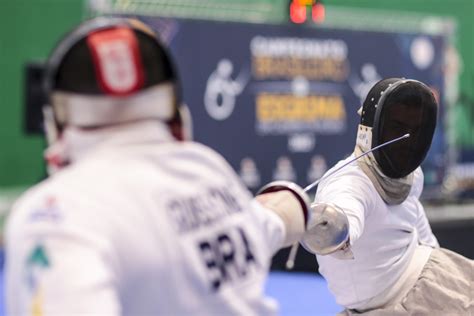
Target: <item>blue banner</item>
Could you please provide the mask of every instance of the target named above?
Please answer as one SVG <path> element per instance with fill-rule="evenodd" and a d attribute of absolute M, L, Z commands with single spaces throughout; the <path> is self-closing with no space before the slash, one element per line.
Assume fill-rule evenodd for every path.
<path fill-rule="evenodd" d="M 383 77 L 405 77 L 419 80 L 429 85 L 441 101 L 443 92 L 443 66 L 445 41 L 443 37 L 424 34 L 369 32 L 288 25 L 272 25 L 186 20 L 152 17 L 139 17 L 158 31 L 169 46 L 177 62 L 183 84 L 184 98 L 191 110 L 194 122 L 194 135 L 195 139 L 217 150 L 229 161 L 249 188 L 254 191 L 267 182 L 277 179 L 292 180 L 304 186 L 319 178 L 328 168 L 353 151 L 359 119 L 357 112 L 369 89 Z M 431 150 L 423 166 L 428 193 L 439 186 L 444 176 L 446 147 L 442 123 L 443 111 L 441 106 L 440 119 Z"/>

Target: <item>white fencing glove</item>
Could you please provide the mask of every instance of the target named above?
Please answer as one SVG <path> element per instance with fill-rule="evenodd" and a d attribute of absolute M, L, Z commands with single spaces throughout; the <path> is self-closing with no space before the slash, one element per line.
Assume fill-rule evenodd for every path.
<path fill-rule="evenodd" d="M 310 220 L 310 199 L 307 193 L 299 186 L 293 182 L 285 181 L 275 181 L 266 185 L 257 193 L 256 200 L 260 202 L 264 207 L 273 211 L 283 220 L 286 230 L 286 234 L 283 247 L 287 247 L 300 240 L 306 230 L 307 225 Z"/>

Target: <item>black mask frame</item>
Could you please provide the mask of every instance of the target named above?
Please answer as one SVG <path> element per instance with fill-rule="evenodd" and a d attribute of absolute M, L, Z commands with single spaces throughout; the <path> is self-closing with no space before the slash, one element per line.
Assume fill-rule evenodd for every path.
<path fill-rule="evenodd" d="M 382 91 L 376 106 L 372 130 L 372 148 L 378 145 L 384 141 L 383 136 L 385 124 L 387 120 L 384 116 L 388 110 L 388 106 L 395 106 L 394 103 L 403 104 L 409 97 L 409 101 L 405 103 L 412 103 L 414 99 L 420 99 L 422 104 L 421 123 L 417 132 L 412 132 L 409 139 L 404 140 L 405 144 L 410 141 L 410 152 L 409 157 L 395 157 L 398 153 L 393 153 L 393 149 L 398 145 L 393 144 L 374 152 L 374 157 L 385 175 L 391 178 L 401 178 L 406 176 L 412 172 L 422 163 L 426 156 L 431 145 L 436 125 L 438 105 L 429 87 L 419 81 L 406 79 L 401 79 L 390 83 L 385 91 Z M 404 99 L 398 98 L 401 93 Z M 403 132 L 397 136 L 402 136 Z M 410 106 L 418 106 L 413 104 Z M 407 129 L 406 132 L 411 132 Z"/>

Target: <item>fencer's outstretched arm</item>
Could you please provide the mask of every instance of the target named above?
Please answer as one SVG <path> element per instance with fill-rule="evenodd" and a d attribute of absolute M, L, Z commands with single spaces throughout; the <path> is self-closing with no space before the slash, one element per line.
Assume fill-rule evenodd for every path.
<path fill-rule="evenodd" d="M 301 242 L 305 249 L 313 253 L 321 255 L 333 254 L 340 255 L 344 258 L 350 258 L 351 254 L 348 248 L 353 243 L 358 240 L 364 229 L 365 224 L 366 210 L 370 209 L 374 202 L 373 197 L 375 193 L 368 178 L 358 177 L 351 177 L 351 172 L 346 177 L 330 177 L 324 180 L 318 190 L 317 196 L 324 196 L 324 200 L 319 200 L 311 205 L 312 213 L 312 220 L 308 225 L 308 230 L 304 235 Z M 337 204 L 328 201 L 337 201 Z"/>
<path fill-rule="evenodd" d="M 276 181 L 268 184 L 260 190 L 255 199 L 257 201 L 268 210 L 274 214 L 276 214 L 283 224 L 284 230 L 284 237 L 281 243 L 277 249 L 289 246 L 301 239 L 306 229 L 310 216 L 310 199 L 306 192 L 296 184 L 288 181 Z"/>
<path fill-rule="evenodd" d="M 335 185 L 331 183 L 336 182 L 327 179 L 355 161 L 379 149 L 388 145 L 410 137 L 409 132 L 401 136 L 385 142 L 368 150 L 344 163 L 340 163 L 327 172 L 323 177 L 309 185 L 303 191 L 307 191 L 323 181 L 333 187 L 327 191 L 331 193 L 338 192 L 330 201 L 336 201 L 343 200 L 342 205 L 346 204 L 347 213 L 343 208 L 332 203 L 320 202 L 311 204 L 312 220 L 308 225 L 308 230 L 305 234 L 301 243 L 307 250 L 316 254 L 323 255 L 329 254 L 337 252 L 345 257 L 352 257 L 349 248 L 351 241 L 355 241 L 363 230 L 364 222 L 364 204 L 371 204 L 370 199 L 366 200 L 364 194 L 357 194 L 353 195 L 351 191 L 360 187 L 363 193 L 371 190 L 365 189 L 367 181 L 351 180 L 346 189 L 340 192 L 337 189 L 345 187 L 343 183 L 339 182 Z M 352 222 L 352 228 L 350 231 L 350 222 Z M 347 197 L 345 202 L 343 201 L 345 196 Z M 289 262 L 293 260 L 293 258 L 289 258 Z M 352 239 L 350 232 L 352 231 Z"/>

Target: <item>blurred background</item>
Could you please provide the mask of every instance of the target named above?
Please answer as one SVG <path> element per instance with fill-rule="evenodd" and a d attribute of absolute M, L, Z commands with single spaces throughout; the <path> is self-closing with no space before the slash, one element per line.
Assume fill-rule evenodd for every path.
<path fill-rule="evenodd" d="M 432 147 L 422 167 L 425 173 L 425 190 L 422 197 L 429 219 L 441 245 L 474 259 L 474 106 L 474 1 L 468 0 L 200 0 L 0 0 L 0 171 L 0 234 L 12 202 L 27 188 L 44 178 L 46 173 L 42 158 L 45 142 L 40 132 L 42 126 L 36 123 L 41 114 L 42 96 L 37 84 L 41 78 L 41 65 L 59 37 L 83 19 L 104 14 L 135 16 L 148 23 L 159 32 L 174 54 L 183 84 L 184 98 L 194 117 L 194 138 L 217 150 L 231 163 L 249 189 L 254 192 L 265 183 L 277 179 L 291 180 L 305 186 L 319 178 L 328 168 L 352 152 L 359 118 L 356 113 L 371 86 L 384 77 L 405 77 L 423 81 L 432 88 L 440 103 L 440 116 Z M 287 297 L 278 282 L 316 282 L 310 277 L 303 279 L 276 271 L 269 283 L 269 291 L 276 296 Z M 301 249 L 297 257 L 295 271 L 316 274 L 318 265 L 313 257 Z M 274 257 L 273 271 L 282 270 L 288 251 L 284 249 Z M 283 312 L 302 312 L 303 304 L 292 301 L 292 308 L 284 304 Z M 322 280 L 308 285 L 322 291 L 327 291 Z M 331 303 L 327 313 L 334 312 L 335 304 Z"/>

